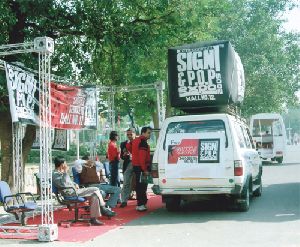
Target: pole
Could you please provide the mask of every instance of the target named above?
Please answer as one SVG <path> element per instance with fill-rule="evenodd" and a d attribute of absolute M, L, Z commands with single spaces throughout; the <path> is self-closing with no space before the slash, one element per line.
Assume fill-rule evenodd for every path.
<path fill-rule="evenodd" d="M 79 160 L 80 152 L 80 145 L 79 134 L 79 130 L 77 130 L 76 133 L 76 137 L 77 151 L 77 160 Z"/>

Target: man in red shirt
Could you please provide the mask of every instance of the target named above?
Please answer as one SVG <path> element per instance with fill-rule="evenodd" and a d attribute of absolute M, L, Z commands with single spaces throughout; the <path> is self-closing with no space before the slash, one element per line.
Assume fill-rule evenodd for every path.
<path fill-rule="evenodd" d="M 132 141 L 132 163 L 133 167 L 136 177 L 136 188 L 137 204 L 136 211 L 143 211 L 147 210 L 146 203 L 147 205 L 147 189 L 148 183 L 142 180 L 142 176 L 149 176 L 150 164 L 151 161 L 150 156 L 150 147 L 147 142 L 150 137 L 152 131 L 151 127 L 143 127 L 141 131 L 141 135 Z"/>
<path fill-rule="evenodd" d="M 111 131 L 110 136 L 110 140 L 108 144 L 108 148 L 107 153 L 109 162 L 110 174 L 111 174 L 110 181 L 110 185 L 115 186 L 120 186 L 119 179 L 119 168 L 120 152 L 117 144 L 118 136 L 117 132 L 115 131 Z"/>

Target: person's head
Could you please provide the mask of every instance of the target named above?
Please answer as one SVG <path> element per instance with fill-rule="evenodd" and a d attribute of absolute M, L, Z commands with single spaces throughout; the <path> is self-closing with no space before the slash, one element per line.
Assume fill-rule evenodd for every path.
<path fill-rule="evenodd" d="M 82 160 L 88 161 L 89 160 L 89 156 L 88 155 L 84 155 L 82 158 Z"/>
<path fill-rule="evenodd" d="M 110 134 L 109 139 L 112 141 L 117 141 L 118 139 L 118 135 L 116 131 L 111 131 Z"/>
<path fill-rule="evenodd" d="M 54 162 L 55 166 L 56 169 L 61 168 L 62 168 L 62 167 L 65 163 L 66 162 L 65 158 L 61 156 L 58 156 L 54 158 Z"/>
<path fill-rule="evenodd" d="M 95 162 L 91 160 L 89 160 L 86 162 L 86 166 L 91 167 L 93 167 L 95 164 Z"/>
<path fill-rule="evenodd" d="M 135 137 L 135 131 L 133 129 L 129 128 L 126 132 L 126 133 L 128 140 L 132 141 Z"/>
<path fill-rule="evenodd" d="M 145 137 L 146 139 L 150 139 L 151 134 L 152 130 L 152 128 L 148 126 L 146 126 L 142 128 L 141 131 L 141 135 Z"/>

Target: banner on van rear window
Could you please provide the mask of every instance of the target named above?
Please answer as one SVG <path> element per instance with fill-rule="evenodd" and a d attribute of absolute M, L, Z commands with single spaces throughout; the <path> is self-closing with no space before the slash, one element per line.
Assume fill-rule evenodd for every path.
<path fill-rule="evenodd" d="M 224 141 L 223 137 L 219 134 L 213 134 L 212 138 L 208 138 L 209 134 L 208 133 L 202 134 L 197 133 L 193 134 L 181 133 L 175 134 L 168 134 L 166 141 L 166 146 L 168 154 L 167 163 L 171 165 L 181 164 L 185 164 L 212 163 L 219 163 L 220 161 L 221 140 Z M 216 135 L 220 138 L 216 138 Z"/>

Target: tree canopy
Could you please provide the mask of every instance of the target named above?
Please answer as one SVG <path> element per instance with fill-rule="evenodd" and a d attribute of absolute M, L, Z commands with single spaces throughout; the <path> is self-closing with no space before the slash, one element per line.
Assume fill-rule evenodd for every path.
<path fill-rule="evenodd" d="M 224 39 L 230 40 L 241 57 L 246 72 L 246 98 L 241 110 L 245 116 L 264 111 L 281 111 L 285 105 L 293 105 L 297 102 L 293 92 L 298 91 L 299 71 L 299 34 L 286 33 L 282 28 L 282 13 L 288 8 L 293 7 L 292 1 L 286 0 L 241 0 L 233 1 L 201 0 L 186 1 L 150 0 L 146 1 L 138 0 L 124 0 L 108 1 L 86 0 L 62 1 L 48 0 L 28 1 L 20 0 L 16 1 L 8 0 L 0 2 L 0 10 L 1 30 L 0 44 L 23 42 L 38 36 L 46 35 L 55 38 L 55 52 L 52 63 L 55 74 L 80 80 L 85 83 L 107 85 L 139 85 L 160 80 L 167 81 L 167 61 L 166 56 L 168 47 L 201 40 Z M 151 119 L 151 113 L 155 106 L 155 94 L 150 92 L 134 94 L 122 93 L 117 94 L 117 111 L 124 115 L 133 110 L 136 120 L 147 121 Z M 0 83 L 1 96 L 6 96 L 5 80 L 2 76 Z"/>
<path fill-rule="evenodd" d="M 254 113 L 265 112 L 280 112 L 286 107 L 294 106 L 298 103 L 295 93 L 299 88 L 300 33 L 288 33 L 282 28 L 284 11 L 293 7 L 293 0 L 130 0 L 99 1 L 95 0 L 75 0 L 69 1 L 47 0 L 2 0 L 0 4 L 0 45 L 32 41 L 35 37 L 48 36 L 55 39 L 55 52 L 52 58 L 52 72 L 57 75 L 80 81 L 84 84 L 111 85 L 121 86 L 128 85 L 140 87 L 144 84 L 167 80 L 167 48 L 197 41 L 225 39 L 231 42 L 239 54 L 244 65 L 246 80 L 246 96 L 242 109 L 242 114 L 247 117 Z M 141 126 L 156 118 L 156 100 L 155 93 L 150 91 L 141 91 L 137 93 L 116 92 L 116 112 L 122 116 L 128 115 Z M 0 134 L 2 157 L 2 179 L 7 181 L 12 180 L 11 158 L 12 142 L 8 95 L 4 72 L 0 70 Z M 37 69 L 37 60 L 35 54 L 25 54 L 16 56 L 6 56 L 4 60 L 23 62 L 26 67 Z M 25 160 L 34 139 L 35 129 L 32 125 L 27 127 L 23 143 L 23 155 Z"/>

